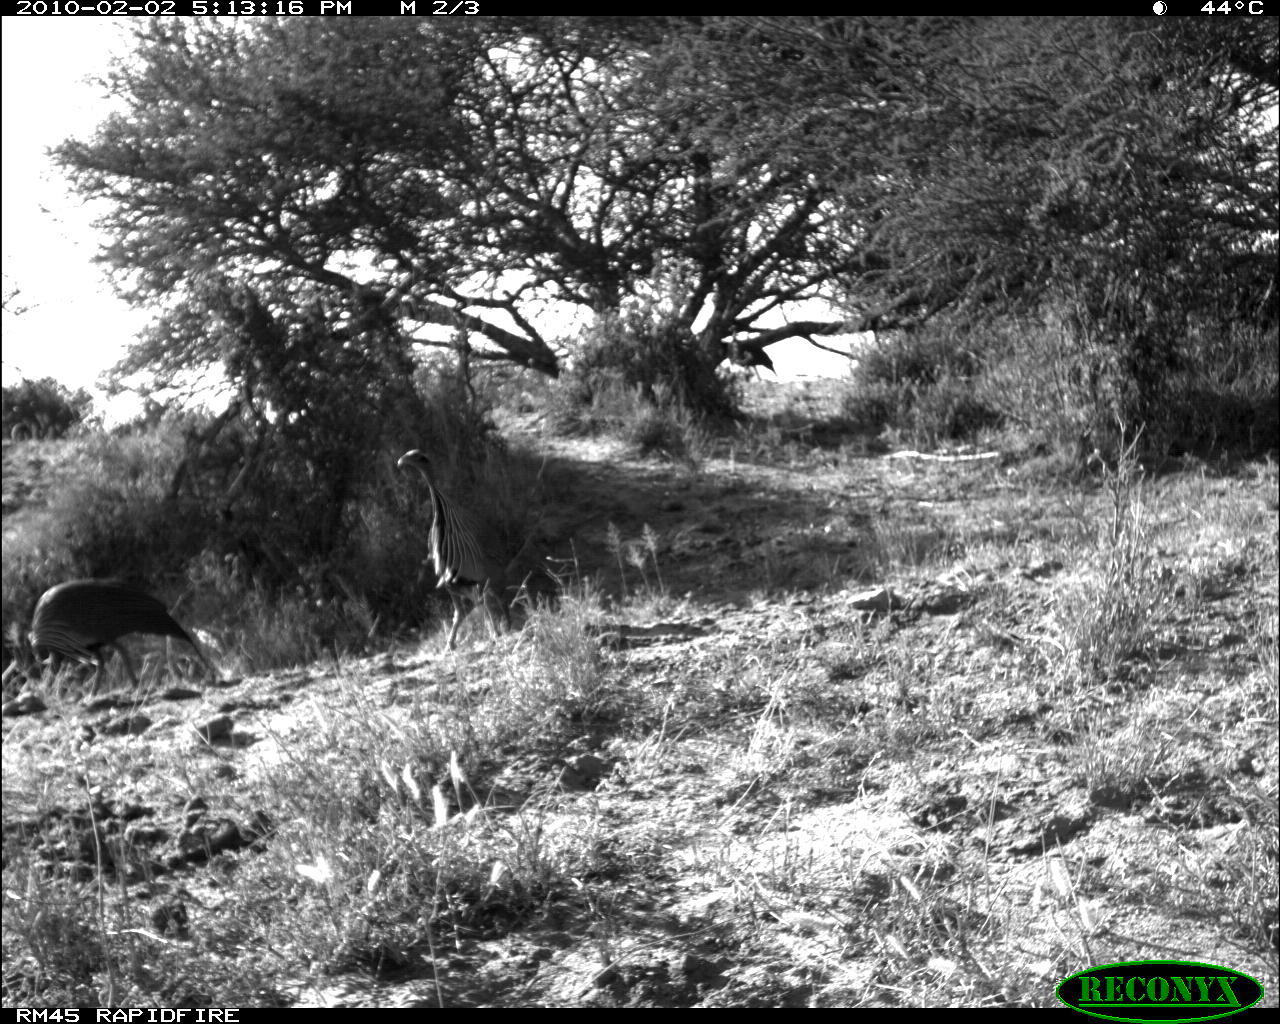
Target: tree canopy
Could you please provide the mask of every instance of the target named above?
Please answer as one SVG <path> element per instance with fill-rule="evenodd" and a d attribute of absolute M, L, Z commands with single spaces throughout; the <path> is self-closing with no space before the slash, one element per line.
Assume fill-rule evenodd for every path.
<path fill-rule="evenodd" d="M 765 346 L 787 337 L 916 326 L 944 313 L 1063 303 L 1078 312 L 1080 331 L 1110 332 L 1147 364 L 1187 313 L 1186 297 L 1235 295 L 1266 305 L 1277 231 L 1275 172 L 1276 32 L 1273 24 L 1235 18 L 1192 30 L 1180 22 L 1070 19 L 726 18 L 265 19 L 246 22 L 153 20 L 138 28 L 135 56 L 106 83 L 125 106 L 88 140 L 68 141 L 57 153 L 84 194 L 110 200 L 107 259 L 134 298 L 162 312 L 127 364 L 171 380 L 189 368 L 222 365 L 238 388 L 258 388 L 237 311 L 249 300 L 291 332 L 321 317 L 333 339 L 312 353 L 313 367 L 376 330 L 386 373 L 405 366 L 414 346 L 450 345 L 427 328 L 444 325 L 475 342 L 475 354 L 556 375 L 573 349 L 545 310 L 614 314 L 631 298 L 658 290 L 668 302 L 654 335 L 681 353 L 670 372 L 691 376 L 695 393 L 726 354 L 757 363 Z M 814 298 L 839 311 L 827 317 L 797 316 L 798 303 Z"/>

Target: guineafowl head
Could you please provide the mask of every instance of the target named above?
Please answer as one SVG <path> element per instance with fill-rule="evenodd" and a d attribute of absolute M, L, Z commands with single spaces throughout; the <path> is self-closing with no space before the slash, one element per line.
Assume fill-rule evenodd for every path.
<path fill-rule="evenodd" d="M 411 465 L 417 466 L 423 469 L 430 469 L 430 462 L 425 453 L 418 449 L 413 449 L 404 453 L 397 461 L 397 468 L 403 469 Z"/>

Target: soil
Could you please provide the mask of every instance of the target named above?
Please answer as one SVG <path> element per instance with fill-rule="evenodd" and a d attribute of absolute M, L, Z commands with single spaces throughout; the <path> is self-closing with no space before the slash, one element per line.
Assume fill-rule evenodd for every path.
<path fill-rule="evenodd" d="M 1247 468 L 1220 474 L 1192 465 L 1149 478 L 1142 493 L 1147 529 L 1143 579 L 1170 581 L 1167 599 L 1152 604 L 1141 647 L 1105 677 L 1072 676 L 1074 605 L 1098 593 L 1115 503 L 1103 477 L 1052 478 L 1004 457 L 938 460 L 788 439 L 781 429 L 768 445 L 746 438 L 690 465 L 639 458 L 615 440 L 531 438 L 576 496 L 540 524 L 547 554 L 607 595 L 597 638 L 611 695 L 588 720 L 565 725 L 556 744 L 494 753 L 487 778 L 470 780 L 492 809 L 536 806 L 547 835 L 590 827 L 596 837 L 593 871 L 532 901 L 496 905 L 434 948 L 372 964 L 333 961 L 306 974 L 284 964 L 263 1001 L 304 1006 L 696 1006 L 1053 1005 L 1056 981 L 1085 965 L 1170 958 L 1226 965 L 1259 979 L 1276 1004 L 1275 883 L 1276 714 L 1258 716 L 1257 691 L 1275 687 L 1276 477 Z M 77 701 L 5 706 L 5 843 L 36 844 L 40 860 L 89 879 L 102 864 L 101 838 L 127 837 L 131 860 L 114 865 L 112 882 L 148 911 L 154 941 L 191 944 L 221 911 L 237 859 L 259 857 L 281 839 L 290 809 L 265 802 L 266 780 L 304 737 L 326 727 L 360 678 L 362 699 L 393 727 L 466 679 L 486 679 L 521 642 L 520 633 L 492 637 L 479 613 L 468 618 L 458 652 L 444 651 L 442 629 L 360 660 Z M 1246 832 L 1270 830 L 1270 866 L 1238 872 Z M 6 962 L 6 1004 L 31 992 L 30 963 Z M 105 787 L 75 772 L 115 758 L 136 767 Z M 185 780 L 145 769 L 174 763 L 176 751 Z M 1248 928 L 1251 899 L 1271 938 Z M 256 793 L 247 806 L 210 793 Z"/>

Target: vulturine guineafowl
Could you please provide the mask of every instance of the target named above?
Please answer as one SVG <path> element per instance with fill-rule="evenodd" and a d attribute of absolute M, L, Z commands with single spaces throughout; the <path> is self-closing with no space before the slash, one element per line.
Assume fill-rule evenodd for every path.
<path fill-rule="evenodd" d="M 454 649 L 459 626 L 471 609 L 465 606 L 466 592 L 474 588 L 479 591 L 479 599 L 492 619 L 495 604 L 506 626 L 510 629 L 510 613 L 505 601 L 506 579 L 501 562 L 482 546 L 475 523 L 443 494 L 433 481 L 429 458 L 421 450 L 413 449 L 401 456 L 397 463 L 398 468 L 412 466 L 420 472 L 426 484 L 432 511 L 431 525 L 428 540 L 433 568 L 438 578 L 437 586 L 446 588 L 453 603 L 454 616 L 447 643 L 448 649 Z"/>
<path fill-rule="evenodd" d="M 82 579 L 65 582 L 46 590 L 35 607 L 29 637 L 33 649 L 38 656 L 45 652 L 87 664 L 97 662 L 91 693 L 95 692 L 105 668 L 104 649 L 114 647 L 119 653 L 132 683 L 137 687 L 138 681 L 125 648 L 119 642 L 120 638 L 131 633 L 143 633 L 178 638 L 190 644 L 201 662 L 212 675 L 218 675 L 193 638 L 168 612 L 163 603 L 138 589 L 114 580 Z"/>

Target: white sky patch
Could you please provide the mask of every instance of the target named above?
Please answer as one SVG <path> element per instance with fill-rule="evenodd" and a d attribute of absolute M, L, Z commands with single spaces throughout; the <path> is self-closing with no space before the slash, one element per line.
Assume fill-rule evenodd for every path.
<path fill-rule="evenodd" d="M 4 290 L 19 292 L 12 304 L 26 311 L 17 316 L 6 310 L 3 321 L 3 382 L 9 386 L 24 377 L 53 377 L 73 388 L 92 385 L 102 371 L 117 361 L 146 318 L 115 297 L 101 270 L 92 262 L 100 239 L 92 227 L 93 211 L 70 193 L 67 182 L 47 156 L 47 150 L 72 136 L 85 137 L 110 109 L 101 92 L 83 81 L 85 76 L 106 70 L 113 50 L 122 50 L 120 24 L 114 19 L 4 17 L 0 43 L 2 166 L 2 218 L 0 228 Z"/>

